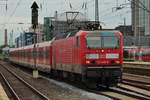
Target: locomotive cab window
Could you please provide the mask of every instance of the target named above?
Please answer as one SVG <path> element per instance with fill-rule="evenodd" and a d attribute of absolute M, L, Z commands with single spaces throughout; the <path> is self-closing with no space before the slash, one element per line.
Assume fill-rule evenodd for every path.
<path fill-rule="evenodd" d="M 95 33 L 91 34 L 92 33 L 88 34 L 87 34 L 86 38 L 86 42 L 87 48 L 118 48 L 119 46 L 119 39 L 115 34 L 115 33 L 110 32 L 106 33 L 104 32 L 100 33 L 102 32 L 97 33 L 99 32 Z"/>
<path fill-rule="evenodd" d="M 119 46 L 119 39 L 117 37 L 113 36 L 105 36 L 104 38 L 103 36 L 103 40 L 104 44 L 103 42 L 103 47 L 110 48 L 118 48 Z"/>
<path fill-rule="evenodd" d="M 102 47 L 101 38 L 102 37 L 91 36 L 87 36 L 86 39 L 87 40 L 86 43 L 88 48 L 92 48 L 90 47 L 94 48 L 98 47 Z"/>

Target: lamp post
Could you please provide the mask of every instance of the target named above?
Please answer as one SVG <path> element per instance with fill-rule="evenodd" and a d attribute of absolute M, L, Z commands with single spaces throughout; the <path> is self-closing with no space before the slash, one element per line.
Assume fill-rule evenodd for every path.
<path fill-rule="evenodd" d="M 37 55 L 36 50 L 36 45 L 37 39 L 36 28 L 38 25 L 38 8 L 39 8 L 36 2 L 34 1 L 31 7 L 32 11 L 32 27 L 34 31 L 34 46 L 33 51 L 34 65 L 33 74 L 33 78 L 38 78 L 38 70 L 36 64 L 36 59 Z"/>

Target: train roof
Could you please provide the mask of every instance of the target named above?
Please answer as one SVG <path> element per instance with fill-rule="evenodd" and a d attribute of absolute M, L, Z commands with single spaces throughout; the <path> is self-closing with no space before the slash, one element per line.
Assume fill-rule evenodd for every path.
<path fill-rule="evenodd" d="M 69 32 L 57 34 L 55 37 L 55 40 L 62 39 L 70 37 L 75 36 L 85 35 L 87 33 L 100 32 L 110 32 L 119 33 L 117 34 L 121 35 L 121 32 L 117 30 L 111 29 L 104 29 L 100 30 L 91 30 L 93 31 L 89 30 L 91 31 L 85 30 L 79 30 L 81 31 L 74 30 Z"/>
<path fill-rule="evenodd" d="M 13 51 L 20 50 L 22 48 L 10 48 L 10 52 Z"/>
<path fill-rule="evenodd" d="M 10 48 L 10 51 L 13 51 L 25 49 L 30 49 L 34 47 L 34 44 L 30 45 L 17 48 Z M 51 45 L 51 41 L 45 41 L 47 42 L 37 43 L 36 42 L 36 47 L 41 47 L 50 46 Z"/>
<path fill-rule="evenodd" d="M 120 31 L 116 30 L 105 29 L 103 30 L 99 30 L 87 31 L 82 31 L 82 30 L 76 33 L 78 34 L 76 34 L 77 36 L 82 35 L 86 35 L 83 33 L 90 33 L 103 32 L 111 32 L 118 33 L 118 31 L 120 35 Z"/>
<path fill-rule="evenodd" d="M 40 47 L 50 46 L 52 42 L 53 41 L 48 41 L 44 42 L 38 43 L 36 44 L 39 48 Z"/>
<path fill-rule="evenodd" d="M 51 45 L 51 41 L 45 41 L 47 42 L 36 43 L 36 47 L 41 47 L 50 46 Z M 34 47 L 34 44 L 28 46 L 24 46 L 24 49 L 29 49 Z"/>
<path fill-rule="evenodd" d="M 29 49 L 34 47 L 34 44 L 30 45 L 21 47 L 23 49 Z"/>
<path fill-rule="evenodd" d="M 103 30 L 98 30 L 88 31 L 84 31 L 89 33 L 98 32 L 107 32 L 105 31 L 110 32 L 118 32 L 120 31 L 116 30 L 105 29 Z"/>

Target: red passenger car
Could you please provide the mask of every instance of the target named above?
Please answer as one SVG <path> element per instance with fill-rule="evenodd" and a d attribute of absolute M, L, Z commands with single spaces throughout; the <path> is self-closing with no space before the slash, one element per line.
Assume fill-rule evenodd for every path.
<path fill-rule="evenodd" d="M 150 48 L 148 47 L 143 47 L 132 46 L 128 47 L 124 47 L 124 60 L 132 60 L 135 61 L 133 60 L 147 61 L 149 62 L 150 60 Z"/>
<path fill-rule="evenodd" d="M 51 41 L 47 41 L 49 42 L 37 43 L 35 46 L 37 47 L 35 48 L 34 49 L 34 45 L 27 46 L 13 49 L 10 50 L 10 55 L 9 60 L 14 63 L 25 66 L 31 68 L 33 68 L 34 70 L 35 66 L 38 70 L 45 72 L 48 72 L 49 73 L 51 68 L 52 62 L 52 52 L 51 54 L 52 49 L 51 45 Z M 36 63 L 36 67 L 35 65 Z"/>

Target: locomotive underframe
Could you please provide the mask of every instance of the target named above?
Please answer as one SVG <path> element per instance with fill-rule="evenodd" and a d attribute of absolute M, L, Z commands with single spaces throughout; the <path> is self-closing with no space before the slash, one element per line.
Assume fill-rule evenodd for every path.
<path fill-rule="evenodd" d="M 119 67 L 119 65 L 117 66 L 106 66 L 90 67 L 83 67 L 82 80 L 83 81 L 87 83 L 96 83 L 100 85 L 109 86 L 107 87 L 112 86 L 116 86 L 120 81 L 121 83 L 122 77 L 122 69 L 121 64 Z"/>

